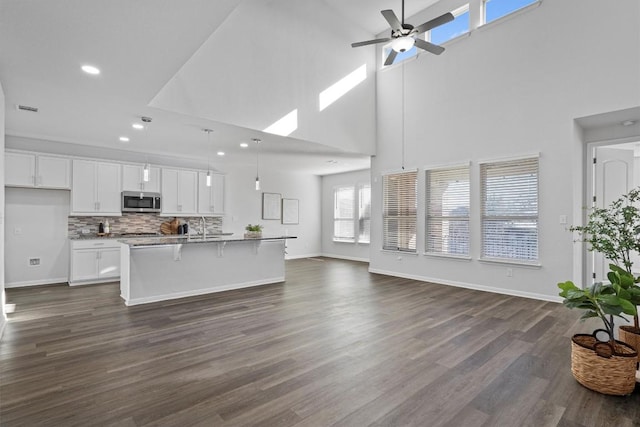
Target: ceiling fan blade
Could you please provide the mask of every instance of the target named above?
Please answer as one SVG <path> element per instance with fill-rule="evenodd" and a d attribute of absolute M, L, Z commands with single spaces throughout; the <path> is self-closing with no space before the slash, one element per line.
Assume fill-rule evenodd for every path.
<path fill-rule="evenodd" d="M 402 29 L 402 25 L 393 11 L 394 10 L 382 10 L 381 13 L 387 21 L 393 31 L 401 31 Z"/>
<path fill-rule="evenodd" d="M 422 24 L 414 28 L 415 34 L 420 34 L 439 26 L 454 20 L 454 16 L 449 12 Z"/>
<path fill-rule="evenodd" d="M 437 45 L 431 43 L 421 39 L 416 39 L 415 41 L 415 45 L 420 48 L 430 52 L 437 55 L 440 55 L 445 49 L 444 47 Z"/>
<path fill-rule="evenodd" d="M 380 39 L 376 39 L 365 41 L 353 43 L 351 45 L 353 48 L 357 47 L 374 44 L 390 41 L 392 39 L 390 38 L 382 38 Z"/>
<path fill-rule="evenodd" d="M 392 49 L 389 54 L 384 63 L 385 66 L 392 65 L 397 55 L 397 53 L 396 51 Z"/>

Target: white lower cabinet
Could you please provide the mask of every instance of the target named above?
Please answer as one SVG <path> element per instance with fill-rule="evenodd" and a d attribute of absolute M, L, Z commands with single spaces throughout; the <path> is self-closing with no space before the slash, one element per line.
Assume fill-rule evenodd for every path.
<path fill-rule="evenodd" d="M 69 285 L 72 285 L 105 282 L 110 281 L 119 280 L 120 276 L 120 243 L 115 240 L 101 239 L 92 239 L 88 240 L 71 240 L 70 269 Z"/>

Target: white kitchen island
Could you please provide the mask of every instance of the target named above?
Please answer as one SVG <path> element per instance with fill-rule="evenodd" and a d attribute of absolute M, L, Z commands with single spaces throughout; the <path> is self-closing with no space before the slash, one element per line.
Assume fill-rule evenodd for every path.
<path fill-rule="evenodd" d="M 121 296 L 128 306 L 260 285 L 283 282 L 285 278 L 284 256 L 286 239 L 296 238 L 292 236 L 279 236 L 255 238 L 249 238 L 226 236 L 216 236 L 204 239 L 180 237 L 125 239 L 121 241 Z"/>

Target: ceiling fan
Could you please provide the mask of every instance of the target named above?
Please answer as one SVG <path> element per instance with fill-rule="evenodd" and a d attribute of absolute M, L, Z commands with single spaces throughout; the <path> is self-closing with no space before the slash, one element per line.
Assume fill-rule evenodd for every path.
<path fill-rule="evenodd" d="M 402 0 L 402 21 L 398 20 L 396 14 L 391 10 L 382 10 L 381 13 L 391 27 L 391 37 L 352 43 L 352 47 L 356 47 L 392 41 L 391 50 L 384 63 L 385 66 L 392 64 L 399 52 L 404 52 L 412 48 L 414 45 L 422 49 L 437 55 L 441 54 L 445 49 L 442 47 L 415 37 L 434 28 L 454 20 L 454 16 L 449 12 L 415 27 L 404 22 L 404 0 Z"/>

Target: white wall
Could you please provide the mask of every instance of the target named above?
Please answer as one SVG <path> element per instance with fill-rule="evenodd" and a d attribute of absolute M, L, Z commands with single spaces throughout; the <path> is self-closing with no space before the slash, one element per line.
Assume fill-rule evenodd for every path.
<path fill-rule="evenodd" d="M 68 281 L 69 257 L 69 247 L 67 231 L 70 192 L 63 190 L 12 188 L 6 187 L 5 192 L 6 197 L 5 212 L 5 268 L 5 286 L 9 287 L 55 283 L 62 283 Z M 40 266 L 29 266 L 29 258 L 40 258 Z"/>
<path fill-rule="evenodd" d="M 255 191 L 255 168 L 251 167 L 236 166 L 228 168 L 226 180 L 226 214 L 223 221 L 223 230 L 238 235 L 242 235 L 247 224 L 260 224 L 264 226 L 263 235 L 289 235 L 298 237 L 287 241 L 287 259 L 321 255 L 321 178 L 314 175 L 292 174 L 284 171 L 264 170 L 260 171 L 261 191 Z M 299 224 L 295 225 L 289 224 L 283 225 L 280 220 L 265 220 L 261 218 L 262 208 L 262 192 L 273 193 L 279 193 L 284 198 L 299 199 Z"/>
<path fill-rule="evenodd" d="M 286 0 L 266 2 L 261 0 L 248 0 L 241 3 L 182 68 L 151 101 L 151 106 L 192 116 L 202 117 L 251 129 L 263 130 L 295 109 L 298 109 L 298 128 L 290 137 L 316 142 L 348 151 L 373 154 L 375 149 L 375 63 L 370 48 L 353 49 L 349 42 L 368 39 L 372 36 L 330 8 L 325 2 L 314 0 Z M 367 79 L 323 111 L 319 111 L 318 94 L 363 65 L 367 67 Z"/>
<path fill-rule="evenodd" d="M 547 299 L 557 299 L 557 282 L 574 278 L 574 245 L 571 235 L 559 221 L 560 214 L 575 219 L 583 204 L 583 189 L 584 146 L 574 126 L 574 118 L 640 105 L 640 40 L 638 26 L 640 6 L 636 0 L 620 0 L 615 4 L 595 0 L 543 1 L 540 6 L 508 19 L 475 31 L 471 35 L 449 45 L 441 57 L 425 53 L 406 63 L 405 130 L 407 168 L 420 168 L 418 191 L 419 199 L 424 199 L 424 165 L 472 162 L 471 261 L 458 261 L 422 256 L 401 256 L 381 251 L 381 172 L 400 169 L 402 90 L 402 65 L 378 72 L 378 151 L 372 162 L 372 185 L 373 205 L 371 271 Z M 479 262 L 480 241 L 478 161 L 531 154 L 540 153 L 539 251 L 541 268 L 531 268 Z M 417 237 L 418 253 L 424 252 L 424 201 L 420 200 L 418 208 L 419 227 Z M 506 277 L 507 268 L 513 268 L 513 277 Z"/>
<path fill-rule="evenodd" d="M 4 224 L 5 220 L 5 198 L 4 175 L 4 157 L 5 135 L 5 98 L 1 81 L 0 84 L 0 165 L 2 165 L 2 173 L 0 173 L 0 338 L 1 338 L 6 324 L 5 311 L 5 278 L 4 280 L 5 272 L 4 250 L 5 242 L 5 228 Z"/>
<path fill-rule="evenodd" d="M 338 186 L 354 186 L 356 187 L 360 184 L 370 184 L 371 170 L 363 170 L 354 172 L 328 175 L 322 177 L 322 255 L 330 257 L 341 258 L 368 262 L 370 244 L 365 244 L 341 242 L 333 242 L 334 188 Z"/>

